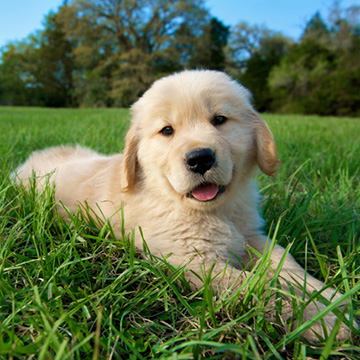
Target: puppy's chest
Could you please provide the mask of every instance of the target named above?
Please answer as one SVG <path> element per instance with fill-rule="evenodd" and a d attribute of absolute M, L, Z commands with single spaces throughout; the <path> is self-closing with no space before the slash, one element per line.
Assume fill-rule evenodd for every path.
<path fill-rule="evenodd" d="M 245 240 L 243 236 L 239 233 L 231 222 L 223 221 L 217 218 L 190 218 L 188 219 L 180 219 L 169 221 L 166 220 L 155 228 L 149 224 L 150 226 L 143 227 L 144 236 L 149 246 L 151 251 L 165 255 L 167 253 L 176 253 L 181 256 L 190 257 L 199 254 L 206 258 L 217 259 L 222 258 L 233 259 L 237 257 L 243 258 L 246 255 Z"/>

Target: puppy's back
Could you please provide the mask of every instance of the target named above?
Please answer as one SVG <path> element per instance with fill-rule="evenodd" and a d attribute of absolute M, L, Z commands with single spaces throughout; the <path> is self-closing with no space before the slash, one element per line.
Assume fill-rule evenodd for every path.
<path fill-rule="evenodd" d="M 22 181 L 25 186 L 34 173 L 39 178 L 49 174 L 51 175 L 62 165 L 70 161 L 94 158 L 101 156 L 94 151 L 78 146 L 60 146 L 58 147 L 48 148 L 44 150 L 34 151 L 29 157 L 11 176 L 13 179 L 17 176 L 17 179 Z"/>

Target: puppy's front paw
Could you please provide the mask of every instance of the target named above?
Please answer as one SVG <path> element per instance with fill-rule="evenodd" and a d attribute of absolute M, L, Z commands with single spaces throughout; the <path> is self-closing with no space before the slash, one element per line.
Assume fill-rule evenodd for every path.
<path fill-rule="evenodd" d="M 335 326 L 335 324 L 338 318 L 334 313 L 330 312 L 322 318 L 316 322 L 302 334 L 306 339 L 312 342 L 318 342 L 324 339 L 330 335 Z M 303 323 L 313 320 L 318 313 L 325 308 L 325 305 L 317 302 L 309 303 L 304 312 Z M 335 337 L 336 341 L 342 341 L 350 338 L 350 329 L 343 323 L 342 323 Z"/>

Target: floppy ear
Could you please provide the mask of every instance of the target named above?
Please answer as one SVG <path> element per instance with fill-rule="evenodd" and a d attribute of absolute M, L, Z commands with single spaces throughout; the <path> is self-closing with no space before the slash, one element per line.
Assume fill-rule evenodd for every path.
<path fill-rule="evenodd" d="M 129 130 L 126 136 L 125 143 L 124 155 L 123 160 L 122 171 L 120 179 L 121 181 L 121 191 L 125 192 L 131 189 L 134 184 L 135 184 L 136 172 L 138 165 L 137 157 L 138 143 L 138 133 L 137 127 L 133 125 Z"/>
<path fill-rule="evenodd" d="M 278 166 L 280 162 L 277 156 L 276 147 L 273 135 L 266 123 L 255 111 L 251 111 L 254 121 L 255 136 L 256 148 L 256 160 L 259 167 L 264 174 L 271 176 L 277 172 Z"/>

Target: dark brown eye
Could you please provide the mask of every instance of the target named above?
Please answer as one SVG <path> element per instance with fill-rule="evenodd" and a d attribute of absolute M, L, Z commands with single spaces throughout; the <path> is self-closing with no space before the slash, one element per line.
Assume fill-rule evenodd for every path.
<path fill-rule="evenodd" d="M 218 126 L 221 125 L 226 122 L 227 118 L 226 116 L 222 115 L 218 115 L 214 116 L 214 117 L 212 121 L 212 123 L 214 126 Z"/>
<path fill-rule="evenodd" d="M 170 136 L 174 133 L 174 129 L 170 126 L 168 126 L 164 127 L 163 129 L 161 129 L 160 133 L 164 135 L 165 136 Z"/>

